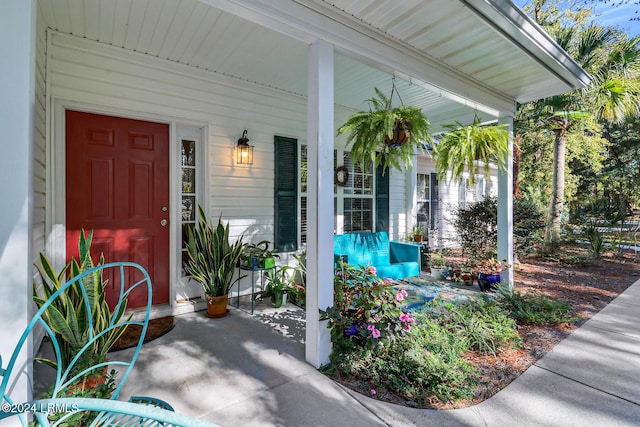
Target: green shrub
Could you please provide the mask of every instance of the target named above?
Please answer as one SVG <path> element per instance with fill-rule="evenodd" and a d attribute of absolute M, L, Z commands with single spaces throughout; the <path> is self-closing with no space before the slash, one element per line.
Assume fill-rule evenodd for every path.
<path fill-rule="evenodd" d="M 439 319 L 442 325 L 455 332 L 459 340 L 465 343 L 466 348 L 478 352 L 495 354 L 503 349 L 521 347 L 522 341 L 517 332 L 516 324 L 496 301 L 484 299 L 470 301 L 461 305 L 446 304 Z"/>
<path fill-rule="evenodd" d="M 478 372 L 474 365 L 463 358 L 464 346 L 455 335 L 433 321 L 422 321 L 414 334 L 398 338 L 391 346 L 379 346 L 372 349 L 362 348 L 346 354 L 332 353 L 330 366 L 324 370 L 330 375 L 347 375 L 361 379 L 362 386 L 368 389 L 391 392 L 421 406 L 428 406 L 431 397 L 435 396 L 444 402 L 468 398 L 472 398 L 478 377 Z"/>
<path fill-rule="evenodd" d="M 505 287 L 499 287 L 499 293 L 503 296 L 502 305 L 511 317 L 521 324 L 542 325 L 548 324 L 549 325 L 568 323 L 579 320 L 579 317 L 574 316 L 572 307 L 567 302 L 559 300 L 552 300 L 546 296 L 537 292 L 521 293 L 517 291 L 513 291 Z"/>
<path fill-rule="evenodd" d="M 496 256 L 497 240 L 497 202 L 495 198 L 487 198 L 485 200 L 471 204 L 467 207 L 458 209 L 454 211 L 454 219 L 453 224 L 455 229 L 464 254 L 470 254 L 477 258 L 491 258 Z"/>

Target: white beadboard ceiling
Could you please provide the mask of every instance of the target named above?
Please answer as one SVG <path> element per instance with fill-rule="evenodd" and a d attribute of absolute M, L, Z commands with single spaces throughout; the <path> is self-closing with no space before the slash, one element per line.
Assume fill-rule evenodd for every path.
<path fill-rule="evenodd" d="M 336 46 L 335 69 L 335 100 L 337 104 L 356 109 L 365 108 L 363 101 L 371 97 L 375 86 L 388 94 L 391 90 L 391 76 L 396 75 L 396 84 L 405 105 L 420 105 L 435 126 L 455 120 L 468 123 L 476 113 L 486 118 L 497 111 L 476 94 L 465 93 L 466 87 L 456 87 L 456 79 L 509 102 L 522 102 L 562 92 L 587 83 L 589 77 L 508 0 L 156 0 L 38 0 L 38 13 L 49 28 L 104 43 L 301 95 L 307 92 L 307 44 L 320 35 Z M 406 55 L 411 64 L 427 63 L 439 72 L 432 82 L 426 69 L 381 64 L 369 53 L 357 50 L 363 44 L 350 46 L 349 36 L 361 36 L 374 53 L 379 48 Z"/>

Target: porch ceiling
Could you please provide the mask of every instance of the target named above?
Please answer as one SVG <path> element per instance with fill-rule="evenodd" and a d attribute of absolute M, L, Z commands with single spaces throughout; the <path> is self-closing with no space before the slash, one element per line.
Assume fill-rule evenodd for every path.
<path fill-rule="evenodd" d="M 502 106 L 563 92 L 586 83 L 589 77 L 508 0 L 330 0 L 38 0 L 39 15 L 52 29 L 305 96 L 307 91 L 307 45 L 317 37 L 323 37 L 338 47 L 335 62 L 335 103 L 354 109 L 364 108 L 363 101 L 372 96 L 374 86 L 389 94 L 391 87 L 391 76 L 395 74 L 403 103 L 421 106 L 434 125 L 456 121 L 469 122 L 476 111 L 488 118 L 502 108 L 478 95 L 485 92 L 500 101 Z M 373 52 L 379 49 L 390 53 L 380 57 L 390 58 L 399 53 L 407 58 L 408 64 L 391 65 L 362 50 L 363 45 Z M 350 44 L 353 38 L 363 38 L 363 42 Z"/>

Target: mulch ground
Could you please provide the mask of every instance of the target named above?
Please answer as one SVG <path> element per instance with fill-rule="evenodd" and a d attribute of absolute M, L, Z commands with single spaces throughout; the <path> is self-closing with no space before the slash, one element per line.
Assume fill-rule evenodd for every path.
<path fill-rule="evenodd" d="M 522 259 L 514 268 L 514 276 L 515 290 L 522 292 L 537 291 L 554 299 L 568 301 L 573 308 L 575 315 L 583 319 L 577 323 L 554 326 L 519 326 L 519 333 L 523 340 L 523 348 L 501 352 L 496 356 L 470 353 L 465 356 L 480 368 L 482 385 L 478 388 L 474 400 L 458 402 L 454 405 L 434 402 L 434 407 L 444 409 L 464 407 L 476 404 L 492 396 L 505 387 L 550 350 L 558 343 L 599 311 L 640 278 L 640 260 L 632 251 L 621 255 L 605 254 L 601 260 L 590 260 L 588 251 L 584 247 L 569 246 L 562 249 L 562 256 L 552 257 L 533 257 Z"/>

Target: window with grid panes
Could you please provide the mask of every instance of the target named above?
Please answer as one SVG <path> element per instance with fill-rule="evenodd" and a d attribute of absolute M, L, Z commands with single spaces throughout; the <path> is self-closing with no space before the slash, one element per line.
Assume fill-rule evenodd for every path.
<path fill-rule="evenodd" d="M 342 189 L 344 225 L 343 233 L 358 231 L 373 231 L 373 205 L 374 189 L 373 185 L 374 181 L 374 169 L 369 167 L 369 171 L 365 171 L 358 165 L 352 163 L 350 153 L 344 151 L 343 156 L 343 164 L 349 169 L 349 178 L 346 184 Z"/>
<path fill-rule="evenodd" d="M 355 231 L 373 231 L 374 191 L 374 168 L 367 172 L 362 170 L 359 166 L 352 164 L 349 152 L 342 152 L 343 165 L 347 166 L 349 177 L 345 186 L 334 185 L 334 223 L 337 234 Z M 302 143 L 300 153 L 300 218 L 300 238 L 301 244 L 306 244 L 307 238 L 307 146 Z M 339 215 L 344 218 L 342 230 L 339 230 L 337 219 Z M 334 149 L 334 171 L 338 164 L 338 151 Z"/>

